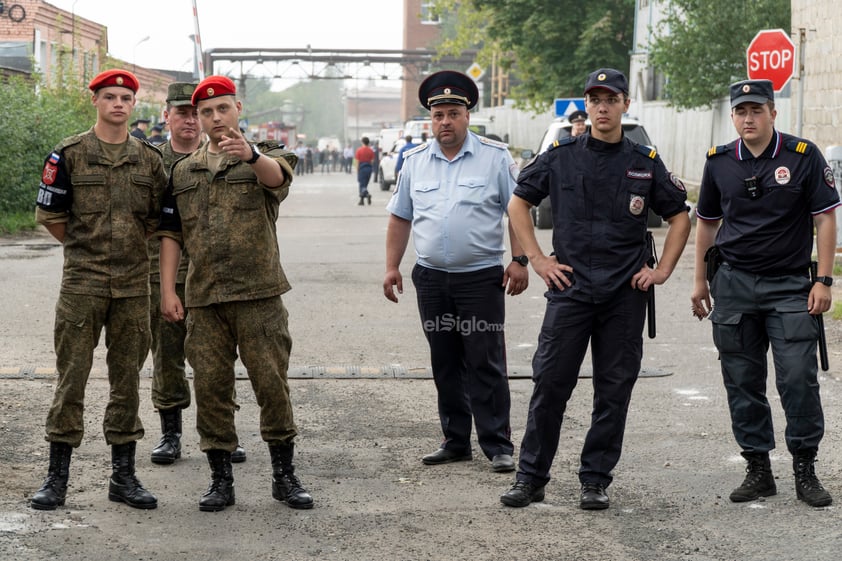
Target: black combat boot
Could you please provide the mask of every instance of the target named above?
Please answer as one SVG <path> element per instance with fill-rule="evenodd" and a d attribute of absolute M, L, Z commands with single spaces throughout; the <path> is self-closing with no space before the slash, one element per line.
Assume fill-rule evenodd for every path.
<path fill-rule="evenodd" d="M 761 497 L 766 497 L 776 495 L 776 485 L 771 469 L 770 459 L 768 452 L 758 453 L 743 452 L 742 455 L 747 461 L 746 476 L 742 484 L 737 488 L 733 490 L 729 497 L 732 502 L 745 502 L 755 500 Z"/>
<path fill-rule="evenodd" d="M 228 506 L 235 505 L 234 481 L 231 460 L 231 453 L 224 450 L 214 449 L 207 452 L 208 461 L 211 469 L 212 478 L 208 488 L 199 501 L 199 510 L 204 511 L 222 511 Z"/>
<path fill-rule="evenodd" d="M 182 415 L 182 411 L 179 407 L 174 409 L 162 410 L 159 411 L 161 420 L 162 436 L 157 445 L 151 452 L 151 461 L 156 464 L 171 464 L 181 457 Z"/>
<path fill-rule="evenodd" d="M 123 502 L 134 508 L 143 509 L 153 509 L 157 507 L 157 500 L 155 496 L 145 489 L 135 475 L 135 461 L 136 441 L 112 446 L 112 474 L 110 480 L 108 497 L 110 501 Z"/>
<path fill-rule="evenodd" d="M 29 505 L 34 509 L 41 510 L 54 510 L 59 506 L 63 506 L 65 502 L 72 448 L 70 444 L 51 441 L 48 474 L 42 485 L 32 498 Z"/>
<path fill-rule="evenodd" d="M 812 507 L 823 507 L 832 504 L 832 497 L 823 487 L 816 475 L 814 466 L 816 454 L 815 451 L 797 453 L 793 457 L 793 468 L 795 479 L 795 486 L 798 499 L 802 500 Z"/>
<path fill-rule="evenodd" d="M 360 199 L 358 203 L 358 206 L 363 206 L 365 203 L 365 196 L 361 194 Z"/>
<path fill-rule="evenodd" d="M 231 463 L 242 463 L 246 461 L 247 457 L 246 452 L 242 446 L 238 443 L 236 448 L 231 454 Z"/>
<path fill-rule="evenodd" d="M 285 444 L 269 444 L 271 462 L 273 470 L 272 495 L 275 499 L 286 503 L 289 507 L 297 509 L 309 509 L 313 507 L 313 500 L 311 496 L 294 473 L 294 466 L 292 462 L 294 451 L 294 444 L 290 442 Z"/>

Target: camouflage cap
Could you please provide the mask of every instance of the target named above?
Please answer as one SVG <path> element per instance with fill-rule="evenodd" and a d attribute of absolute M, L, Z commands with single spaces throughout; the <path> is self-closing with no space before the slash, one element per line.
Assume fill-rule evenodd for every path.
<path fill-rule="evenodd" d="M 166 102 L 172 106 L 177 106 L 192 105 L 192 96 L 196 88 L 197 84 L 193 83 L 176 82 L 169 84 Z"/>

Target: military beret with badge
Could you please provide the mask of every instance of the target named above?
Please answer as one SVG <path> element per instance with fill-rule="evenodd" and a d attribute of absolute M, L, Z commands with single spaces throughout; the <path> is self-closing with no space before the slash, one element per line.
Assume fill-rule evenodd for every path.
<path fill-rule="evenodd" d="M 199 101 L 227 95 L 236 95 L 236 87 L 233 81 L 229 77 L 217 75 L 212 75 L 201 81 L 196 87 L 191 99 L 193 105 L 197 105 Z"/>
<path fill-rule="evenodd" d="M 118 69 L 110 69 L 100 73 L 90 81 L 88 87 L 91 91 L 95 92 L 102 88 L 109 87 L 123 87 L 131 90 L 136 93 L 140 87 L 137 77 L 132 73 L 126 70 Z"/>

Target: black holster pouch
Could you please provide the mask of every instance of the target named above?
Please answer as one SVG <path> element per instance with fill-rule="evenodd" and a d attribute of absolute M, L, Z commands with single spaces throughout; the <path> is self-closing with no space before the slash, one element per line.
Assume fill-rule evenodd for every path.
<path fill-rule="evenodd" d="M 706 279 L 709 283 L 711 282 L 722 263 L 722 257 L 718 247 L 714 245 L 709 248 L 706 252 L 704 258 L 706 265 Z"/>

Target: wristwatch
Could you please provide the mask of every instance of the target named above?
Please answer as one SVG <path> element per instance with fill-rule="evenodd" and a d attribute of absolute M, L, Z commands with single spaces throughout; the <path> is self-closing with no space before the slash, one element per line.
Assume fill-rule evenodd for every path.
<path fill-rule="evenodd" d="M 514 256 L 512 257 L 512 261 L 517 263 L 525 267 L 528 265 L 529 261 L 527 256 L 525 255 L 522 255 L 518 256 Z"/>
<path fill-rule="evenodd" d="M 252 153 L 253 154 L 252 158 L 246 161 L 247 164 L 254 164 L 259 158 L 261 154 L 261 153 L 257 148 L 255 145 L 251 145 Z"/>
<path fill-rule="evenodd" d="M 833 282 L 833 278 L 829 276 L 819 276 L 815 278 L 815 282 L 821 283 L 829 287 L 832 286 Z"/>

